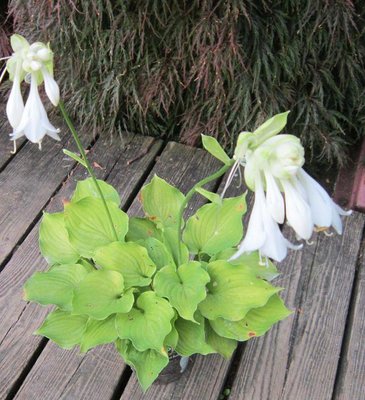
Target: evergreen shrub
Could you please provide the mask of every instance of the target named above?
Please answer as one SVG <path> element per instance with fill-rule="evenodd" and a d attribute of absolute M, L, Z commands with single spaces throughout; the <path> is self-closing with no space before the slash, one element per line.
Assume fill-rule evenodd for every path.
<path fill-rule="evenodd" d="M 71 112 L 95 134 L 101 130 L 105 133 L 128 131 L 178 140 L 191 145 L 198 145 L 201 133 L 214 136 L 231 152 L 239 131 L 254 129 L 268 117 L 286 110 L 291 110 L 287 131 L 300 137 L 308 149 L 319 159 L 341 162 L 345 159 L 345 145 L 351 143 L 362 134 L 365 120 L 364 33 L 365 3 L 348 0 L 288 0 L 282 1 L 244 0 L 28 0 L 10 0 L 9 11 L 14 20 L 14 30 L 33 40 L 50 40 L 60 60 L 69 60 L 57 66 L 57 79 Z"/>

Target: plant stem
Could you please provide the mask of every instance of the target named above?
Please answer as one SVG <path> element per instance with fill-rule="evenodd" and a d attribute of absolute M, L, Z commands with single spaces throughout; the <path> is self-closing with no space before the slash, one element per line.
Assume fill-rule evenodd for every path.
<path fill-rule="evenodd" d="M 100 187 L 98 183 L 94 172 L 86 156 L 85 150 L 82 145 L 76 130 L 70 118 L 65 109 L 64 104 L 61 99 L 59 102 L 59 108 L 65 121 L 71 132 L 76 143 L 78 149 L 82 158 L 85 163 L 86 168 L 93 181 L 105 208 L 107 216 L 109 220 L 115 240 L 118 241 L 118 236 L 114 225 L 112 219 L 109 209 L 104 196 Z"/>
<path fill-rule="evenodd" d="M 177 244 L 178 249 L 177 250 L 177 256 L 178 266 L 181 262 L 181 249 L 180 245 L 182 240 L 182 223 L 183 213 L 188 203 L 194 194 L 197 188 L 199 188 L 212 181 L 217 179 L 223 175 L 232 165 L 225 165 L 219 169 L 219 170 L 198 182 L 193 186 L 187 194 L 180 208 L 178 217 L 177 238 L 178 239 Z"/>

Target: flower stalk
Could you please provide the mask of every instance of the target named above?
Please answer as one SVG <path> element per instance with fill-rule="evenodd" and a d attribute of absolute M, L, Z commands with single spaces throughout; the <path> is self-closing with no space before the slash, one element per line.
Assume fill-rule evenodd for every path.
<path fill-rule="evenodd" d="M 104 196 L 100 187 L 98 183 L 94 172 L 88 160 L 84 149 L 82 145 L 77 132 L 65 108 L 62 100 L 60 98 L 58 105 L 62 115 L 67 125 L 71 132 L 76 144 L 79 151 L 82 159 L 87 170 L 94 183 L 98 193 L 99 194 L 105 208 L 108 219 L 112 228 L 113 234 L 117 242 L 118 240 L 118 236 L 114 225 L 112 219 L 109 209 Z"/>

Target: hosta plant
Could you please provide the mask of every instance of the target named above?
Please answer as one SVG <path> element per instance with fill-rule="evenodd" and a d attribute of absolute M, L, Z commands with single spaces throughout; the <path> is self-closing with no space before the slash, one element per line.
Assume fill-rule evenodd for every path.
<path fill-rule="evenodd" d="M 203 206 L 184 223 L 183 240 L 177 243 L 180 213 L 186 198 L 180 191 L 157 176 L 141 190 L 141 196 L 145 217 L 129 217 L 119 208 L 120 199 L 116 189 L 99 180 L 113 223 L 114 230 L 110 226 L 103 203 L 90 178 L 79 182 L 70 201 L 65 204 L 63 212 L 52 214 L 45 213 L 40 228 L 40 249 L 49 264 L 47 272 L 36 272 L 26 283 L 24 289 L 26 300 L 55 306 L 36 333 L 49 338 L 66 350 L 80 345 L 80 351 L 85 352 L 99 345 L 113 342 L 126 363 L 133 367 L 143 388 L 147 388 L 169 362 L 169 353 L 174 351 L 183 356 L 217 353 L 229 358 L 239 342 L 262 335 L 276 322 L 290 314 L 277 293 L 281 290 L 268 282 L 278 274 L 273 264 L 261 265 L 257 252 L 243 255 L 231 262 L 227 261 L 233 253 L 243 234 L 242 218 L 246 211 L 245 195 L 222 200 L 211 192 L 212 201 Z"/>
<path fill-rule="evenodd" d="M 277 114 L 253 132 L 240 133 L 233 158 L 229 157 L 214 138 L 202 135 L 204 148 L 223 163 L 220 169 L 197 183 L 186 195 L 157 176 L 143 187 L 139 196 L 145 215 L 141 217 L 129 216 L 120 209 L 120 196 L 116 189 L 105 182 L 96 179 L 76 131 L 61 102 L 58 86 L 53 77 L 53 53 L 49 47 L 41 43 L 29 44 L 22 36 L 14 35 L 12 39 L 13 54 L 7 62 L 6 68 L 13 83 L 7 106 L 7 114 L 13 130 L 11 137 L 13 141 L 23 136 L 40 146 L 46 135 L 59 140 L 59 131 L 50 123 L 38 92 L 38 86 L 44 83 L 46 94 L 54 106 L 58 105 L 81 154 L 63 151 L 86 168 L 91 178 L 78 182 L 71 199 L 64 203 L 64 211 L 52 214 L 45 213 L 40 228 L 40 250 L 50 266 L 47 271 L 34 273 L 24 285 L 24 299 L 46 306 L 54 306 L 36 333 L 52 340 L 66 350 L 78 345 L 82 354 L 102 344 L 113 343 L 125 362 L 135 370 L 143 390 L 147 389 L 169 362 L 169 356 L 176 353 L 184 357 L 192 355 L 218 353 L 227 358 L 231 356 L 238 342 L 262 335 L 274 324 L 291 314 L 279 296 L 280 289 L 269 282 L 279 274 L 269 258 L 280 261 L 285 258 L 288 248 L 298 249 L 302 246 L 291 244 L 282 234 L 278 224 L 288 222 L 300 239 L 308 240 L 314 230 L 326 231 L 333 227 L 340 234 L 342 227 L 340 217 L 345 212 L 335 205 L 324 190 L 303 169 L 304 151 L 298 139 L 290 135 L 279 134 L 285 127 L 288 113 Z M 246 233 L 242 221 L 246 211 L 245 194 L 230 198 L 224 196 L 235 172 L 244 168 L 244 182 L 254 193 L 255 201 Z M 196 192 L 205 197 L 206 203 L 185 221 L 183 216 L 188 202 Z M 221 196 L 203 188 L 205 184 L 221 177 L 230 170 Z M 29 96 L 24 106 L 20 86 L 23 81 L 30 84 Z"/>

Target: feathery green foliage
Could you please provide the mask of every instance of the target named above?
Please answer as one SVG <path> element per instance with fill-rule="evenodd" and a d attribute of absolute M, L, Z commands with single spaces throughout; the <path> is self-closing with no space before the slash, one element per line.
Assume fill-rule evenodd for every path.
<path fill-rule="evenodd" d="M 339 161 L 344 159 L 344 145 L 362 134 L 365 120 L 364 33 L 365 6 L 350 0 L 323 1 L 317 0 L 295 1 L 243 0 L 132 0 L 10 0 L 10 13 L 14 19 L 15 29 L 30 39 L 50 40 L 58 61 L 57 76 L 70 111 L 94 132 L 124 130 L 168 138 L 174 138 L 193 145 L 197 144 L 202 133 L 214 136 L 231 152 L 239 131 L 253 129 L 269 116 L 291 109 L 287 130 L 299 136 L 316 157 Z"/>

